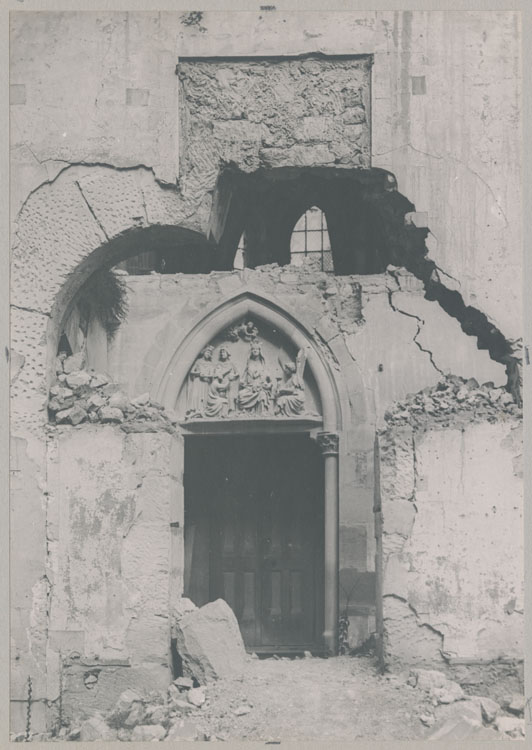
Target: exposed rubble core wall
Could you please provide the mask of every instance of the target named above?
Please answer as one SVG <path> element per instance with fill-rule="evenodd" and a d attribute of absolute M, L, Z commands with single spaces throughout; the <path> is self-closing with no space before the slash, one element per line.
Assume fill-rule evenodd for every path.
<path fill-rule="evenodd" d="M 520 411 L 509 393 L 490 384 L 480 387 L 476 381 L 450 377 L 395 406 L 386 416 L 388 425 L 380 434 L 380 479 L 382 514 L 384 649 L 387 662 L 439 664 L 464 671 L 462 680 L 468 683 L 466 666 L 491 662 L 523 659 L 523 576 L 522 441 Z"/>

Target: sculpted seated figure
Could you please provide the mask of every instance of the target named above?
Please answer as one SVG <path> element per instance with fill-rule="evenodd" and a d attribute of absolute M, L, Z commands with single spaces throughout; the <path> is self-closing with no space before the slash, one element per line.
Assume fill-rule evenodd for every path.
<path fill-rule="evenodd" d="M 224 417 L 235 411 L 235 405 L 234 382 L 239 378 L 238 373 L 234 365 L 230 360 L 230 354 L 227 348 L 221 346 L 218 357 L 219 360 L 214 369 L 212 381 L 209 390 L 205 410 L 205 417 Z"/>
<path fill-rule="evenodd" d="M 238 405 L 241 410 L 251 413 L 259 414 L 270 413 L 273 404 L 274 392 L 274 383 L 267 370 L 261 347 L 258 342 L 253 342 L 250 347 L 250 351 L 245 369 L 240 382 L 240 388 L 238 396 Z"/>
<path fill-rule="evenodd" d="M 277 389 L 276 400 L 276 412 L 281 415 L 291 417 L 300 415 L 304 412 L 305 406 L 305 394 L 303 376 L 306 358 L 305 351 L 299 350 L 295 364 L 291 362 L 284 364 L 280 362 L 282 368 L 284 372 L 285 378 L 284 382 L 279 385 Z"/>

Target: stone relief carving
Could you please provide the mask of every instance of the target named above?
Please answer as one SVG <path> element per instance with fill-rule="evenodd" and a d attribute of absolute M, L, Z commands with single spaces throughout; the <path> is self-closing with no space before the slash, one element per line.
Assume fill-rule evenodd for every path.
<path fill-rule="evenodd" d="M 258 338 L 259 332 L 254 322 L 247 320 L 226 330 L 218 340 L 223 342 L 217 347 L 211 344 L 204 348 L 190 370 L 187 378 L 185 420 L 203 418 L 209 419 L 270 417 L 289 418 L 305 416 L 319 416 L 314 412 L 308 412 L 306 408 L 306 389 L 304 374 L 307 356 L 303 349 L 299 350 L 295 361 L 283 361 L 280 350 L 277 358 L 279 367 L 270 368 L 263 351 L 263 342 Z M 244 367 L 239 371 L 232 358 L 232 346 L 243 347 L 243 342 L 249 344 Z M 244 358 L 240 349 L 240 362 Z"/>

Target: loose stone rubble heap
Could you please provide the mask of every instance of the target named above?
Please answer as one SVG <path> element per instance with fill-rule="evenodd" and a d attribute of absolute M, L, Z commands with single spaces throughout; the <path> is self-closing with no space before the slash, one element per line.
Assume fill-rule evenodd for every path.
<path fill-rule="evenodd" d="M 457 426 L 461 420 L 469 422 L 498 422 L 506 416 L 519 416 L 522 410 L 516 403 L 512 394 L 502 387 L 495 387 L 493 382 L 487 382 L 480 385 L 473 377 L 468 380 L 454 375 L 446 375 L 435 386 L 426 388 L 415 394 L 409 394 L 403 401 L 397 401 L 391 411 L 386 411 L 384 417 L 388 426 L 409 425 L 416 429 L 422 429 L 430 425 L 444 427 Z"/>
<path fill-rule="evenodd" d="M 125 392 L 105 374 L 84 369 L 84 357 L 82 351 L 69 357 L 63 352 L 56 358 L 56 381 L 50 389 L 50 395 L 48 406 L 50 421 L 56 424 L 77 425 L 84 422 L 97 423 L 117 423 L 125 432 L 154 432 L 162 430 L 174 433 L 177 416 L 170 410 L 165 410 L 163 406 L 151 400 L 149 393 L 144 393 L 131 400 Z"/>
<path fill-rule="evenodd" d="M 525 724 L 523 716 L 524 700 L 520 695 L 514 695 L 501 706 L 495 701 L 483 696 L 466 695 L 460 685 L 446 677 L 442 672 L 436 670 L 412 669 L 406 683 L 424 692 L 434 708 L 419 717 L 421 722 L 429 727 L 436 726 L 426 739 L 444 739 L 452 741 L 462 740 L 467 738 L 476 739 L 492 739 L 490 730 L 494 729 L 501 734 L 516 739 L 524 738 Z M 498 738 L 494 731 L 493 737 Z"/>

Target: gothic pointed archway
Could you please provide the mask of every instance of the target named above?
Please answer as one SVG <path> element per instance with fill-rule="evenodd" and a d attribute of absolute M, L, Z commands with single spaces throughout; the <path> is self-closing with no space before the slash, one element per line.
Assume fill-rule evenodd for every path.
<path fill-rule="evenodd" d="M 273 452 L 277 435 L 277 443 L 284 439 L 285 451 L 293 450 L 299 457 L 291 472 L 304 471 L 303 466 L 312 464 L 307 439 L 315 441 L 323 457 L 319 474 L 322 488 L 319 500 L 323 513 L 320 541 L 324 563 L 317 566 L 314 580 L 320 582 L 321 590 L 316 598 L 320 611 L 315 621 L 320 623 L 319 649 L 331 654 L 337 652 L 338 614 L 339 526 L 338 448 L 342 424 L 341 399 L 333 371 L 322 350 L 309 331 L 288 312 L 266 297 L 248 290 L 233 296 L 200 317 L 182 339 L 160 375 L 157 396 L 158 402 L 178 413 L 180 430 L 185 442 L 185 515 L 186 519 L 187 495 L 196 491 L 186 487 L 192 472 L 187 456 L 198 455 L 199 435 L 203 441 L 204 459 L 209 465 L 206 474 L 216 471 L 205 457 L 206 436 L 224 436 L 225 442 L 216 442 L 220 452 L 229 457 L 223 462 L 225 475 L 239 475 L 238 466 L 228 469 L 231 452 L 228 444 L 239 436 L 248 449 L 253 442 L 260 451 L 267 442 Z M 255 413 L 241 414 L 236 418 L 206 419 L 204 414 L 198 419 L 187 418 L 186 399 L 187 378 L 200 354 L 207 347 L 220 348 L 220 336 L 225 332 L 238 329 L 244 320 L 256 324 L 269 348 L 269 357 L 273 359 L 273 347 L 283 342 L 284 351 L 305 352 L 307 372 L 305 386 L 312 408 L 308 412 L 286 418 L 279 412 L 259 416 Z M 265 575 L 264 553 L 259 550 L 260 562 L 252 569 L 234 570 L 235 561 L 224 563 L 221 554 L 213 567 L 234 566 L 225 572 L 228 580 L 235 581 L 235 574 L 248 579 L 258 571 L 263 580 Z M 286 642 L 276 644 L 276 650 L 288 650 L 310 644 L 308 632 L 303 639 L 304 623 L 291 641 L 286 627 L 282 636 Z M 289 601 L 291 593 L 282 588 L 281 579 L 292 574 L 278 562 L 278 598 Z M 192 559 L 185 551 L 181 565 L 185 572 L 185 589 L 190 578 Z M 310 550 L 317 554 L 309 536 L 299 564 L 300 569 L 291 572 L 296 576 L 306 567 L 301 563 Z M 271 486 L 269 497 L 289 497 L 285 486 Z M 257 623 L 247 624 L 251 646 L 256 646 Z M 240 474 L 249 497 L 253 494 L 248 475 L 242 467 Z M 283 481 L 296 488 L 297 482 L 286 465 Z M 241 610 L 246 607 L 242 592 L 234 597 L 235 606 Z M 210 598 L 228 589 L 211 585 Z M 282 545 L 293 547 L 293 541 L 284 533 Z M 212 495 L 218 491 L 215 481 L 208 492 Z M 311 612 L 313 607 L 304 601 L 302 609 Z M 272 466 L 266 474 L 268 481 L 275 472 Z M 265 517 L 258 503 L 256 517 Z M 264 619 L 259 625 L 265 630 L 269 624 Z M 303 446 L 302 440 L 307 440 L 307 447 L 299 449 L 295 444 Z M 240 517 L 247 506 L 241 502 Z M 300 497 L 300 509 L 304 507 L 305 499 Z M 280 515 L 274 522 L 285 523 Z M 267 596 L 273 597 L 271 584 Z M 269 601 L 269 610 L 274 609 L 273 602 Z M 253 528 L 253 535 L 263 533 Z M 269 646 L 264 640 L 258 646 Z M 270 541 L 265 532 L 263 541 Z M 259 603 L 259 610 L 267 605 Z M 212 556 L 208 565 L 213 566 Z"/>

